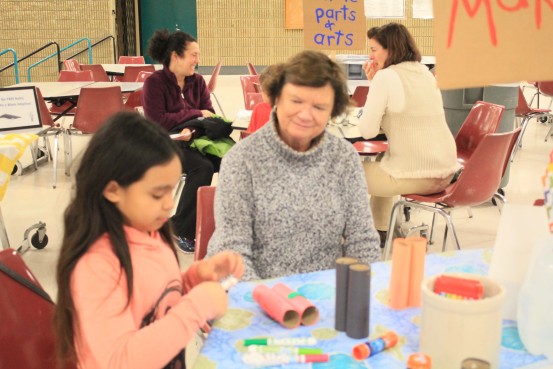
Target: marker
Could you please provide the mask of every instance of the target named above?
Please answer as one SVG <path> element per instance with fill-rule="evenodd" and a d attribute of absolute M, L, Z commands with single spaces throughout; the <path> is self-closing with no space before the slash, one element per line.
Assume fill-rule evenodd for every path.
<path fill-rule="evenodd" d="M 313 337 L 292 337 L 290 338 L 267 338 L 245 339 L 244 342 L 245 346 L 255 345 L 268 346 L 313 346 L 317 344 L 317 340 Z"/>
<path fill-rule="evenodd" d="M 451 299 L 462 300 L 478 300 L 483 298 L 484 294 L 483 286 L 481 282 L 477 280 L 456 277 L 445 275 L 441 275 L 436 280 L 434 286 L 434 292 L 440 295 Z"/>
<path fill-rule="evenodd" d="M 362 360 L 381 352 L 387 349 L 396 345 L 398 340 L 397 336 L 394 332 L 390 331 L 378 338 L 358 345 L 353 348 L 352 353 L 354 357 L 358 360 Z"/>
<path fill-rule="evenodd" d="M 322 354 L 323 350 L 319 348 L 307 347 L 294 347 L 270 346 L 250 345 L 248 347 L 248 351 L 254 353 L 278 353 L 292 355 L 305 355 Z"/>
<path fill-rule="evenodd" d="M 294 363 L 321 363 L 329 361 L 329 354 L 297 355 L 293 355 L 265 353 L 252 353 L 250 352 L 243 355 L 242 358 L 244 363 L 258 367 L 267 366 L 273 366 Z"/>

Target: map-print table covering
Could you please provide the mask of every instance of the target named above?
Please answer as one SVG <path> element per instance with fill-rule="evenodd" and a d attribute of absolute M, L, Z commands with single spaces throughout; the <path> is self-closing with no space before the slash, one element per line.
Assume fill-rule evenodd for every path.
<path fill-rule="evenodd" d="M 7 188 L 13 167 L 22 155 L 29 144 L 38 138 L 38 136 L 31 134 L 13 134 L 1 135 L 0 133 L 0 201 L 2 201 Z"/>
<path fill-rule="evenodd" d="M 243 345 L 243 339 L 259 337 L 299 337 L 314 336 L 318 341 L 317 347 L 330 354 L 330 361 L 326 363 L 298 364 L 289 364 L 278 368 L 301 369 L 311 368 L 318 369 L 340 368 L 347 369 L 380 368 L 393 369 L 405 369 L 408 356 L 412 353 L 418 351 L 421 308 L 411 308 L 403 310 L 391 310 L 387 305 L 389 279 L 391 272 L 391 262 L 380 262 L 372 264 L 370 307 L 370 339 L 375 338 L 390 330 L 394 331 L 400 336 L 397 346 L 363 361 L 356 361 L 350 353 L 355 345 L 365 341 L 351 339 L 343 332 L 334 331 L 335 270 L 329 270 L 261 281 L 240 283 L 229 291 L 229 310 L 222 318 L 216 321 L 194 365 L 194 369 L 254 368 L 243 363 L 241 355 L 247 350 Z M 262 283 L 271 286 L 278 282 L 283 282 L 314 303 L 320 311 L 320 319 L 317 325 L 289 330 L 284 328 L 267 316 L 255 302 L 252 297 L 252 291 L 256 284 Z M 426 260 L 425 273 L 426 277 L 446 272 L 460 272 L 478 274 L 487 274 L 492 253 L 492 249 L 449 252 L 427 255 Z M 533 364 L 532 368 L 545 368 L 546 361 L 544 356 L 533 356 L 526 351 L 519 337 L 516 322 L 504 320 L 503 324 L 502 341 L 500 353 L 500 369 L 518 368 Z"/>

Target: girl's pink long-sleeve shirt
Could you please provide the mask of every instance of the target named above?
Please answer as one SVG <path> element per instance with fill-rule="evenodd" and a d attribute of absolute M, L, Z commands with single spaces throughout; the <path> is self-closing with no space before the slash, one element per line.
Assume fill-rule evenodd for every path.
<path fill-rule="evenodd" d="M 126 369 L 147 369 L 162 368 L 172 361 L 184 363 L 183 349 L 201 327 L 216 316 L 208 294 L 192 287 L 201 282 L 197 273 L 197 262 L 181 274 L 175 255 L 157 232 L 148 235 L 130 227 L 125 227 L 133 268 L 133 294 L 127 306 L 126 278 L 113 251 L 108 235 L 101 236 L 78 262 L 71 276 L 71 289 L 76 311 L 75 323 L 77 355 L 80 369 Z"/>

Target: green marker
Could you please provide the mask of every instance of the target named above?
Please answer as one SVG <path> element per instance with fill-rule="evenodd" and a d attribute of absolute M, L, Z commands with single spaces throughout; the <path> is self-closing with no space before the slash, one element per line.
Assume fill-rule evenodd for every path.
<path fill-rule="evenodd" d="M 263 353 L 273 353 L 278 354 L 276 353 L 295 355 L 299 355 L 322 354 L 323 350 L 319 348 L 303 347 L 291 347 L 273 346 L 255 345 L 251 345 L 247 347 L 249 352 Z"/>
<path fill-rule="evenodd" d="M 290 338 L 266 338 L 244 339 L 244 345 L 247 346 L 253 345 L 266 346 L 312 346 L 316 345 L 317 341 L 314 337 L 292 337 Z"/>

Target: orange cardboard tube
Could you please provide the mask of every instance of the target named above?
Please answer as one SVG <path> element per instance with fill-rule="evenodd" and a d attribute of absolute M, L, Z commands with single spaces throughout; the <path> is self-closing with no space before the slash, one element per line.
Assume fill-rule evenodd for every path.
<path fill-rule="evenodd" d="M 282 297 L 289 300 L 289 302 L 299 314 L 301 318 L 301 323 L 306 326 L 315 324 L 319 319 L 319 312 L 317 308 L 308 300 L 286 285 L 282 283 L 276 283 L 272 288 L 273 291 Z"/>
<path fill-rule="evenodd" d="M 285 327 L 291 329 L 296 328 L 300 323 L 300 315 L 294 308 L 287 299 L 285 299 L 265 285 L 258 285 L 253 290 L 253 298 L 270 317 Z"/>
<path fill-rule="evenodd" d="M 409 288 L 411 256 L 411 245 L 406 239 L 400 238 L 396 238 L 393 242 L 393 248 L 391 274 L 389 293 L 389 306 L 394 309 L 405 309 L 408 305 L 408 298 Z"/>
<path fill-rule="evenodd" d="M 411 252 L 410 273 L 408 299 L 407 306 L 410 307 L 417 307 L 421 306 L 422 292 L 421 286 L 424 275 L 425 259 L 427 243 L 427 239 L 422 237 L 414 237 L 412 238 L 407 238 L 411 246 Z"/>

